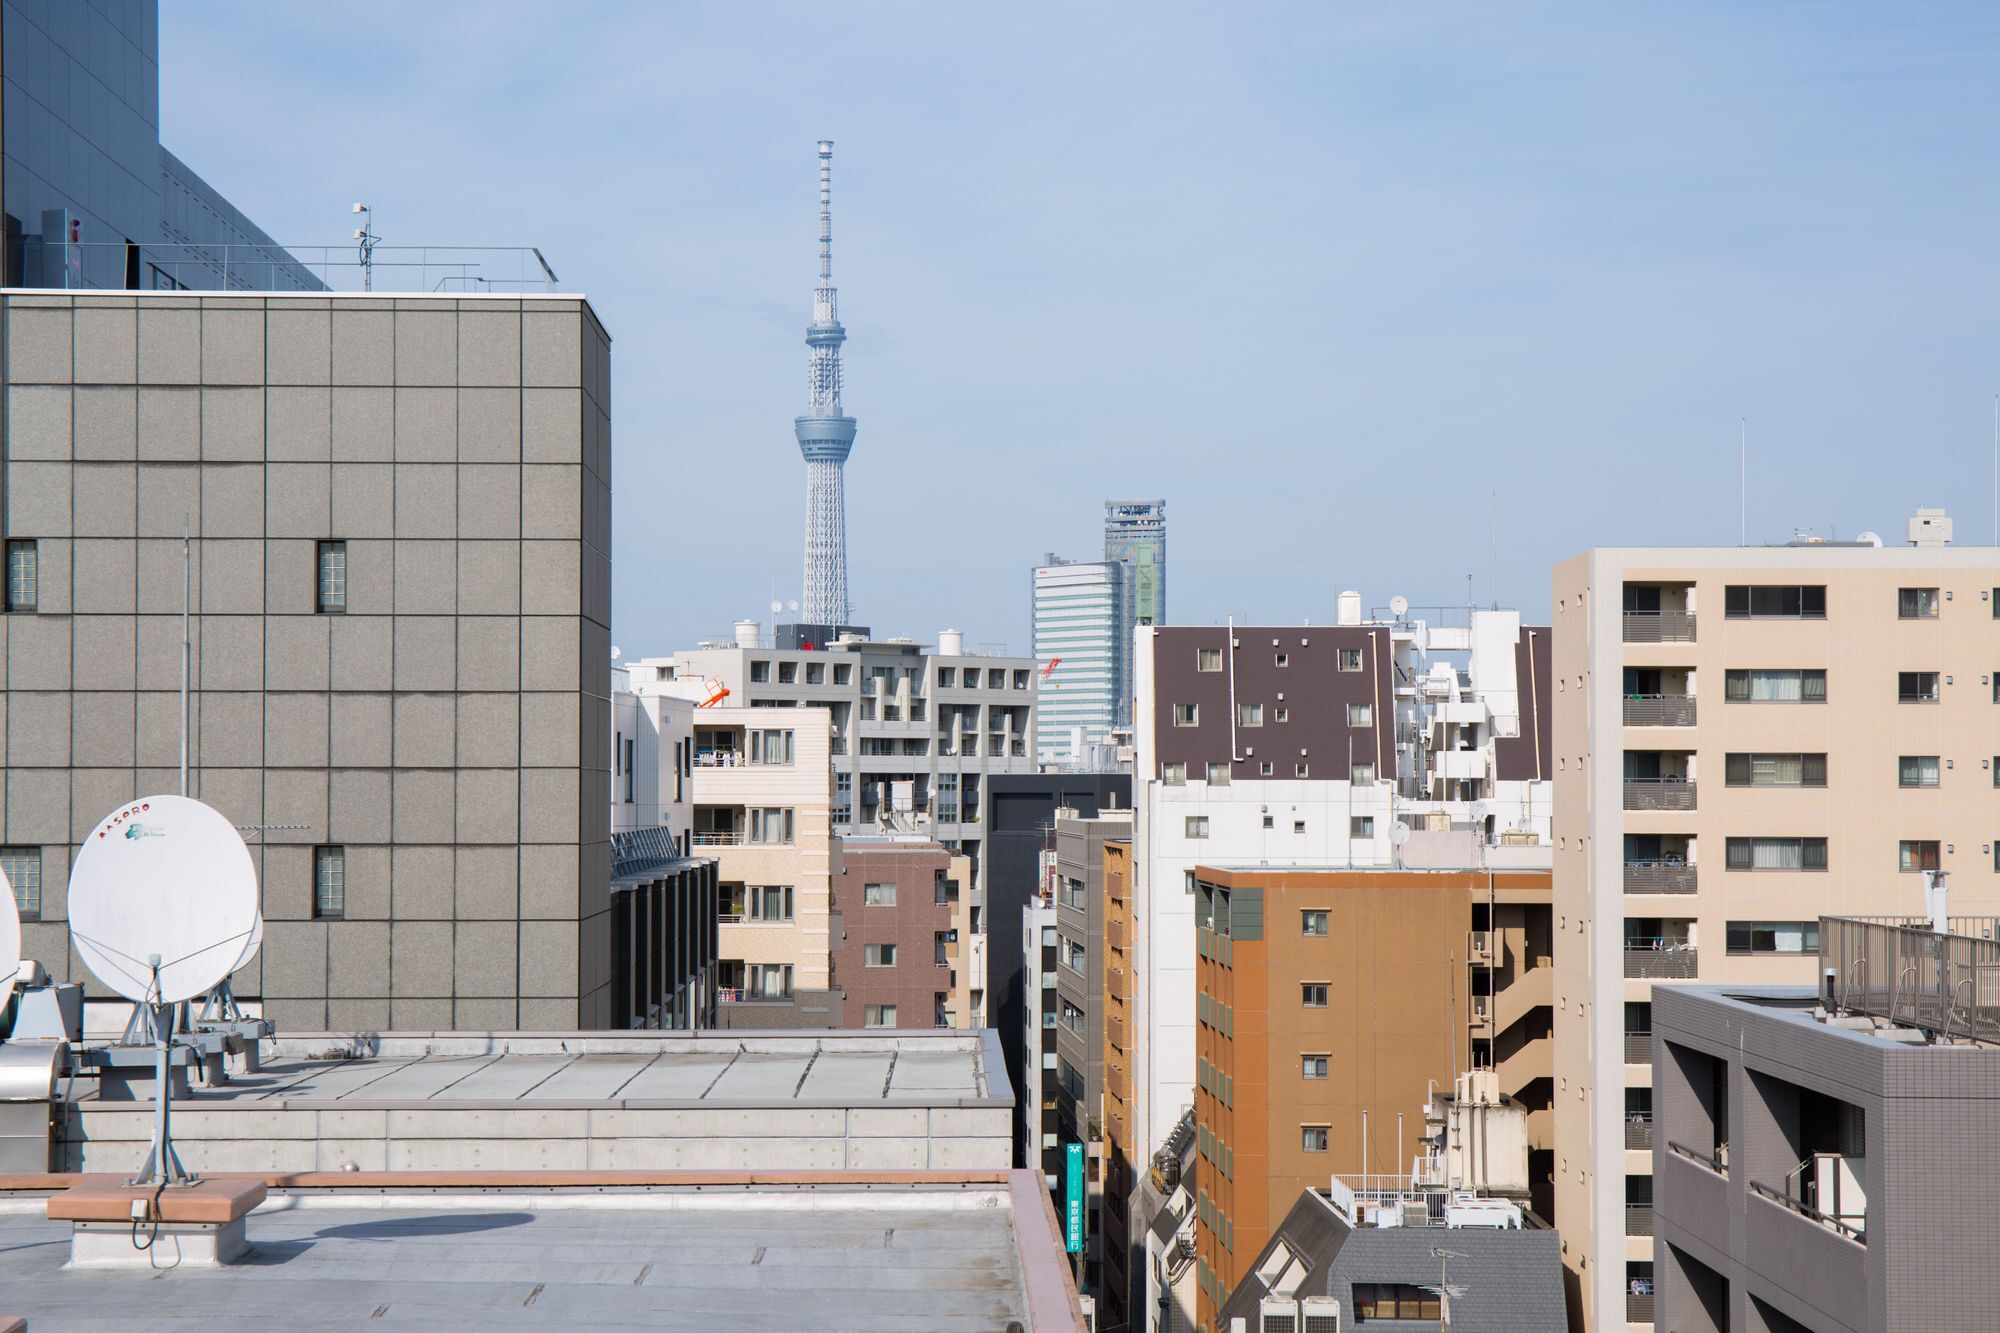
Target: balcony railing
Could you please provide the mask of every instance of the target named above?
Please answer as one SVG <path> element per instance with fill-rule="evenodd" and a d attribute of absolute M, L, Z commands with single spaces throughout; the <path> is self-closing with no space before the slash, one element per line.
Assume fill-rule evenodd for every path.
<path fill-rule="evenodd" d="M 1697 891 L 1696 868 L 1680 860 L 1627 860 L 1624 871 L 1624 891 L 1630 893 L 1692 894 Z"/>
<path fill-rule="evenodd" d="M 1624 976 L 1629 979 L 1692 979 L 1696 977 L 1698 952 L 1693 946 L 1656 941 L 1635 943 L 1628 942 L 1625 951 Z"/>
<path fill-rule="evenodd" d="M 1691 643 L 1696 641 L 1696 618 L 1693 613 L 1664 611 L 1654 612 L 1628 611 L 1623 614 L 1623 641 L 1629 643 Z"/>
<path fill-rule="evenodd" d="M 1624 1037 L 1625 1059 L 1626 1064 L 1641 1064 L 1648 1065 L 1652 1062 L 1653 1038 L 1650 1032 L 1627 1032 Z"/>
<path fill-rule="evenodd" d="M 745 842 L 745 833 L 739 830 L 717 831 L 706 831 L 697 830 L 692 833 L 693 846 L 700 847 L 739 846 Z"/>
<path fill-rule="evenodd" d="M 748 762 L 743 752 L 735 750 L 703 750 L 696 753 L 692 764 L 697 768 L 731 768 L 743 766 Z"/>
<path fill-rule="evenodd" d="M 1707 1153 L 1676 1141 L 1669 1141 L 1667 1146 L 1672 1153 L 1704 1167 L 1716 1175 L 1728 1176 L 1728 1144 L 1719 1144 L 1713 1154 Z"/>
<path fill-rule="evenodd" d="M 1623 721 L 1625 726 L 1653 726 L 1690 727 L 1696 725 L 1696 701 L 1692 695 L 1626 695 L 1623 702 Z"/>
<path fill-rule="evenodd" d="M 1694 782 L 1678 778 L 1659 778 L 1655 779 L 1625 779 L 1623 808 L 1628 811 L 1693 811 L 1696 807 L 1696 786 Z"/>
<path fill-rule="evenodd" d="M 1650 1117 L 1642 1116 L 1628 1117 L 1625 1123 L 1625 1149 L 1630 1150 L 1650 1150 L 1653 1145 L 1653 1124 Z"/>
<path fill-rule="evenodd" d="M 1866 1245 L 1865 1222 L 1863 1228 L 1857 1228 L 1799 1199 L 1756 1180 L 1750 1180 L 1749 1185 L 1751 1190 L 1761 1196 L 1858 1244 Z"/>
<path fill-rule="evenodd" d="M 1627 1323 L 1654 1323 L 1654 1294 L 1649 1291 L 1642 1293 L 1628 1291 L 1627 1300 Z"/>
<path fill-rule="evenodd" d="M 1625 1208 L 1625 1234 L 1629 1237 L 1648 1237 L 1654 1234 L 1653 1217 L 1653 1206 L 1649 1204 L 1634 1204 L 1628 1203 Z"/>

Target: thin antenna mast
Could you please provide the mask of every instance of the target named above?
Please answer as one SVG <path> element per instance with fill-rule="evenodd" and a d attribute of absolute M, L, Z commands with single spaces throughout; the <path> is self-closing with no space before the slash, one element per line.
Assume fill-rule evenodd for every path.
<path fill-rule="evenodd" d="M 183 637 L 181 657 L 181 682 L 179 756 L 179 795 L 187 796 L 189 708 L 190 648 L 189 624 L 190 602 L 190 544 L 188 515 L 184 511 L 183 539 Z"/>
<path fill-rule="evenodd" d="M 2000 394 L 1996 394 L 1994 400 L 1994 478 L 1993 482 L 1994 536 L 1995 545 L 2000 547 Z"/>
<path fill-rule="evenodd" d="M 1739 546 L 1747 546 L 1747 418 L 1739 418 Z"/>

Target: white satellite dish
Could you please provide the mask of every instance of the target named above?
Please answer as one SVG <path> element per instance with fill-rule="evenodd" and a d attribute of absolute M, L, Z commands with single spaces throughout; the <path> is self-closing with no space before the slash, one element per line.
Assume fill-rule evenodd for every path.
<path fill-rule="evenodd" d="M 1408 823 L 1398 820 L 1392 826 L 1390 830 L 1390 839 L 1392 844 L 1399 847 L 1407 843 L 1411 835 L 1411 828 Z"/>
<path fill-rule="evenodd" d="M 4 1007 L 13 994 L 21 961 L 21 939 L 18 906 L 9 880 L 4 870 L 0 868 L 0 969 L 4 969 L 4 975 L 0 975 L 0 1007 Z"/>
<path fill-rule="evenodd" d="M 769 608 L 772 613 L 780 613 L 784 608 L 783 602 L 774 599 L 770 604 Z"/>
<path fill-rule="evenodd" d="M 1390 598 L 1389 607 L 1393 615 L 1399 620 L 1405 616 L 1409 609 L 1409 603 L 1406 597 L 1398 594 Z"/>
<path fill-rule="evenodd" d="M 250 963 L 260 950 L 265 923 L 260 911 L 255 920 L 251 934 L 240 956 L 230 971 L 232 976 Z"/>
<path fill-rule="evenodd" d="M 77 953 L 89 970 L 114 992 L 141 1004 L 177 1003 L 201 995 L 228 977 L 244 958 L 260 923 L 255 869 L 242 838 L 223 815 L 198 800 L 155 794 L 121 806 L 90 832 L 76 856 L 68 887 L 69 928 Z"/>

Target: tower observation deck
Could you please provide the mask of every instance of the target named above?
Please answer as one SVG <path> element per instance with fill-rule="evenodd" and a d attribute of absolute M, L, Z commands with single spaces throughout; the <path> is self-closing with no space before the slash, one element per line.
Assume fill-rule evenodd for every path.
<path fill-rule="evenodd" d="M 818 141 L 820 219 L 818 281 L 814 290 L 812 320 L 805 335 L 809 351 L 809 410 L 794 420 L 796 437 L 807 467 L 807 493 L 803 620 L 824 625 L 842 626 L 850 620 L 847 584 L 844 499 L 844 464 L 852 448 L 857 422 L 842 411 L 841 347 L 847 336 L 838 319 L 836 289 L 833 284 L 831 258 L 830 171 L 833 142 Z"/>

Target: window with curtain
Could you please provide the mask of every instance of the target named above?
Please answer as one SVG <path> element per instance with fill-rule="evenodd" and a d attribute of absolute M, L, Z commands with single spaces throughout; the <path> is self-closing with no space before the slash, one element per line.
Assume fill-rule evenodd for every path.
<path fill-rule="evenodd" d="M 1940 780 L 1940 761 L 1938 756 L 1901 756 L 1898 762 L 1899 786 L 1907 788 L 1916 787 L 1937 787 Z"/>
<path fill-rule="evenodd" d="M 1730 669 L 1725 674 L 1725 701 L 1732 702 L 1821 703 L 1826 701 L 1826 672 L 1822 669 Z"/>
<path fill-rule="evenodd" d="M 1901 588 L 1898 595 L 1898 612 L 1900 618 L 1936 618 L 1939 612 L 1939 590 L 1935 588 Z"/>
<path fill-rule="evenodd" d="M 1824 871 L 1827 867 L 1827 840 L 1822 838 L 1752 837 L 1731 837 L 1726 840 L 1726 867 L 1731 870 L 1780 871 Z"/>
<path fill-rule="evenodd" d="M 1725 782 L 1732 786 L 1788 786 L 1825 787 L 1827 778 L 1826 756 L 1822 754 L 1778 753 L 1729 753 L 1725 759 Z"/>

